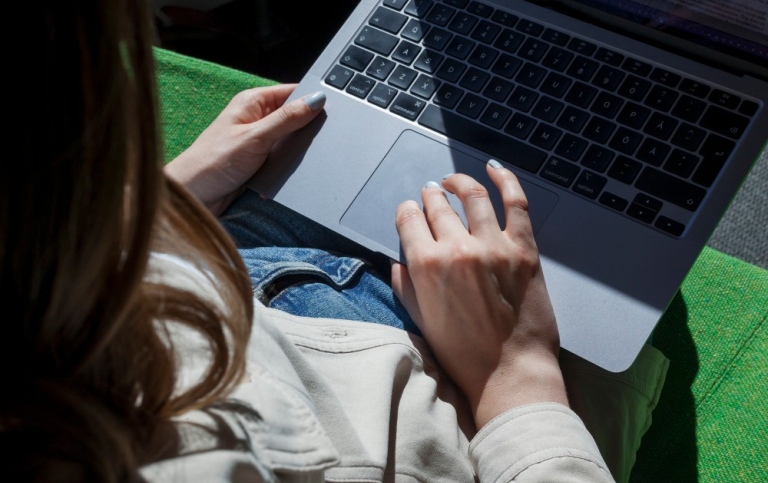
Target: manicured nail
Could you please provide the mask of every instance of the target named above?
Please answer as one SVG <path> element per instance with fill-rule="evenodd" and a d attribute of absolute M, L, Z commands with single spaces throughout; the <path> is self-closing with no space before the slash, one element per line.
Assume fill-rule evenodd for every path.
<path fill-rule="evenodd" d="M 494 159 L 490 159 L 488 162 L 488 166 L 489 165 L 493 168 L 498 169 L 503 167 L 499 162 Z"/>
<path fill-rule="evenodd" d="M 319 91 L 304 97 L 305 103 L 309 106 L 312 111 L 316 111 L 320 109 L 324 106 L 326 99 L 325 93 Z"/>
<path fill-rule="evenodd" d="M 425 189 L 430 188 L 441 188 L 439 184 L 433 181 L 430 181 L 426 183 L 424 187 Z"/>
<path fill-rule="evenodd" d="M 445 180 L 454 174 L 456 173 L 449 173 L 447 174 L 441 179 Z"/>

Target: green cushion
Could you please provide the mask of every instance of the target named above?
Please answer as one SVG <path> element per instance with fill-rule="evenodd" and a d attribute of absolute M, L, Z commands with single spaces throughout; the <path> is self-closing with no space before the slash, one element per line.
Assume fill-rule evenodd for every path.
<path fill-rule="evenodd" d="M 644 437 L 632 478 L 632 482 L 681 482 L 766 481 L 766 455 L 768 451 L 768 387 L 764 375 L 768 370 L 768 333 L 765 328 L 768 317 L 768 271 L 707 248 L 701 254 L 660 323 L 654 335 L 654 344 L 672 361 L 651 430 Z M 167 160 L 171 160 L 190 144 L 238 91 L 253 87 L 275 84 L 269 80 L 161 49 L 156 49 Z"/>

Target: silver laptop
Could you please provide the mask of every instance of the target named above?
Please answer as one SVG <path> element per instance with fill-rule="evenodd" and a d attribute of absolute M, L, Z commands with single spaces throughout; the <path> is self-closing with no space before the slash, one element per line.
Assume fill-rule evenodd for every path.
<path fill-rule="evenodd" d="M 622 371 L 632 364 L 768 140 L 768 7 L 763 1 L 660 1 L 594 0 L 576 1 L 362 0 L 299 84 L 294 98 L 322 89 L 328 97 L 324 113 L 309 126 L 279 144 L 249 187 L 373 250 L 404 262 L 394 221 L 396 205 L 407 199 L 420 200 L 421 186 L 451 173 L 464 172 L 487 184 L 491 193 L 497 193 L 484 171 L 488 158 L 499 160 L 517 174 L 529 199 L 531 219 L 559 326 L 562 347 L 610 371 Z M 451 203 L 463 217 L 460 203 L 451 196 Z"/>

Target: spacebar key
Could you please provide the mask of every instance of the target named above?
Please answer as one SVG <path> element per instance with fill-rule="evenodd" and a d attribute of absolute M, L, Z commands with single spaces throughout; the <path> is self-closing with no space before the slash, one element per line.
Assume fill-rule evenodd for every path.
<path fill-rule="evenodd" d="M 428 105 L 418 120 L 418 123 L 424 126 L 486 153 L 499 160 L 506 162 L 535 174 L 541 167 L 547 156 L 546 152 L 532 147 L 522 142 L 479 124 L 452 112 L 441 109 L 433 105 Z"/>

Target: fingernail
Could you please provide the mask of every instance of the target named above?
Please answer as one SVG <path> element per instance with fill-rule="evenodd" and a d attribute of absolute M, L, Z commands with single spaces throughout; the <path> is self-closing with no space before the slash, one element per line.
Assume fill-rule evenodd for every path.
<path fill-rule="evenodd" d="M 307 105 L 312 111 L 316 111 L 320 109 L 324 106 L 326 99 L 325 93 L 319 91 L 304 97 L 304 101 Z"/>
<path fill-rule="evenodd" d="M 430 181 L 426 183 L 424 187 L 425 189 L 430 188 L 441 188 L 439 184 L 433 181 Z"/>
<path fill-rule="evenodd" d="M 503 167 L 499 162 L 494 159 L 490 159 L 488 162 L 488 166 L 489 165 L 493 168 L 498 169 Z"/>
<path fill-rule="evenodd" d="M 453 175 L 454 174 L 456 173 L 449 173 L 447 174 L 441 179 L 445 180 L 449 177 Z"/>

